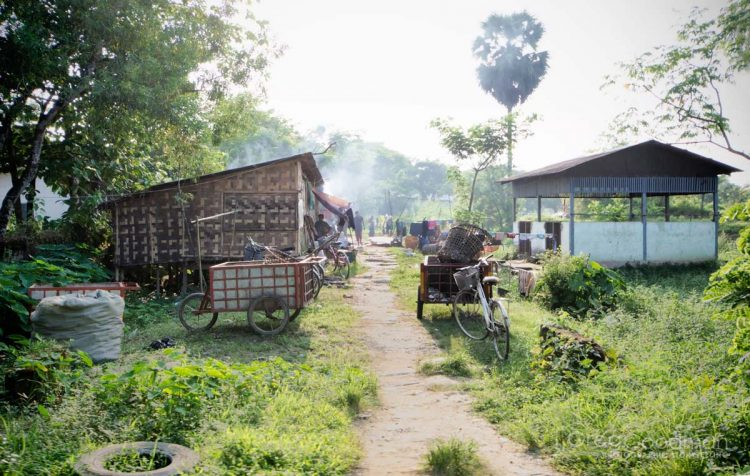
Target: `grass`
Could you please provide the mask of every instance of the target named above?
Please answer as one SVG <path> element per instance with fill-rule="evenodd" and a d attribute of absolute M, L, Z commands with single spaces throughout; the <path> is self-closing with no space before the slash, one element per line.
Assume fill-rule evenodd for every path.
<path fill-rule="evenodd" d="M 750 416 L 747 397 L 726 379 L 736 363 L 727 355 L 735 323 L 713 317 L 715 309 L 700 298 L 713 266 L 676 266 L 627 269 L 623 272 L 629 291 L 620 306 L 600 320 L 583 322 L 557 316 L 514 294 L 510 301 L 511 337 L 510 361 L 502 365 L 494 358 L 490 342 L 469 341 L 460 332 L 445 305 L 426 305 L 423 324 L 446 353 L 445 362 L 460 361 L 462 367 L 478 369 L 461 385 L 475 396 L 475 409 L 506 435 L 550 457 L 556 468 L 576 474 L 606 475 L 734 474 L 749 460 Z M 593 338 L 617 356 L 619 364 L 611 365 L 595 377 L 570 383 L 560 382 L 533 368 L 540 324 L 547 321 L 559 322 Z M 400 267 L 393 273 L 392 286 L 407 309 L 414 309 L 419 273 L 417 265 L 422 256 L 407 257 L 399 250 L 394 250 Z M 449 374 L 452 367 L 430 369 Z"/>
<path fill-rule="evenodd" d="M 366 350 L 354 330 L 359 317 L 343 298 L 346 289 L 324 288 L 317 299 L 279 336 L 264 339 L 250 332 L 243 313 L 220 314 L 216 327 L 206 333 L 186 333 L 174 315 L 174 300 L 129 299 L 122 359 L 92 369 L 82 383 L 70 387 L 60 402 L 41 411 L 34 406 L 0 406 L 0 475 L 73 475 L 72 465 L 82 453 L 108 444 L 147 438 L 185 444 L 200 453 L 201 464 L 194 474 L 244 475 L 257 473 L 302 474 L 347 474 L 361 457 L 353 422 L 359 412 L 376 403 L 376 380 L 368 369 Z M 169 336 L 177 341 L 176 349 L 153 351 L 147 349 L 152 341 Z"/>
<path fill-rule="evenodd" d="M 466 442 L 460 440 L 456 438 L 452 438 L 447 440 L 438 439 L 432 443 L 425 457 L 424 470 L 429 474 L 436 476 L 470 476 L 486 474 L 485 467 L 478 455 L 476 443 L 472 441 Z"/>

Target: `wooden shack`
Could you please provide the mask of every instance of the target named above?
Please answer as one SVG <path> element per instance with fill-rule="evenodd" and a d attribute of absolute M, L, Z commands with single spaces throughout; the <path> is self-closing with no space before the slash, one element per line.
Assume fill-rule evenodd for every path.
<path fill-rule="evenodd" d="M 314 217 L 317 205 L 312 190 L 322 185 L 322 177 L 311 152 L 294 156 L 202 176 L 193 179 L 164 183 L 107 203 L 112 215 L 114 250 L 114 262 L 116 269 L 148 265 L 195 264 L 200 253 L 203 263 L 218 262 L 241 258 L 248 237 L 262 244 L 304 252 L 308 246 L 308 235 L 305 224 L 305 216 Z"/>

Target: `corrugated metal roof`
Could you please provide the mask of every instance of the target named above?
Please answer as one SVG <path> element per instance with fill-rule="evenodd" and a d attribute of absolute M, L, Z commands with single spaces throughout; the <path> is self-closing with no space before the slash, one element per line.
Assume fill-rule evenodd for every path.
<path fill-rule="evenodd" d="M 572 159 L 500 180 L 499 183 L 509 183 L 521 180 L 554 175 L 564 175 L 570 177 L 585 176 L 687 176 L 685 170 L 694 169 L 700 176 L 726 174 L 741 171 L 736 168 L 680 148 L 654 140 L 638 143 L 604 152 Z M 667 155 L 672 158 L 679 157 L 679 162 L 655 160 Z M 649 174 L 650 169 L 654 174 Z"/>

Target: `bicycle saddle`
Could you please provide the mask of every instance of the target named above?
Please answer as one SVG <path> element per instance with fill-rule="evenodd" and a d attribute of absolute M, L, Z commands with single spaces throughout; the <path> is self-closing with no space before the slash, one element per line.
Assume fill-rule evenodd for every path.
<path fill-rule="evenodd" d="M 482 279 L 482 283 L 484 284 L 497 285 L 500 283 L 500 279 L 498 277 L 494 276 L 487 276 Z"/>

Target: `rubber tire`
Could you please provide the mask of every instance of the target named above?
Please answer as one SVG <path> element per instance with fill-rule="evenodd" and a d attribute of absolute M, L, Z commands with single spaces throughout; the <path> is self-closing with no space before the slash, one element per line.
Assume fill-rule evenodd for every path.
<path fill-rule="evenodd" d="M 488 336 L 489 332 L 484 321 L 484 314 L 479 299 L 478 292 L 474 289 L 461 290 L 454 298 L 453 307 L 453 316 L 462 332 L 469 338 L 475 340 L 483 340 Z M 459 307 L 463 306 L 467 306 L 468 303 L 479 306 L 479 313 L 474 313 L 472 321 L 474 324 L 469 331 L 466 327 L 462 322 L 461 316 L 467 312 Z"/>
<path fill-rule="evenodd" d="M 496 329 L 500 329 L 500 331 L 493 332 L 493 346 L 496 353 L 501 362 L 505 362 L 508 360 L 509 352 L 510 338 L 509 319 L 507 315 L 500 306 L 497 301 L 493 300 L 491 303 L 490 307 L 493 319 L 495 322 Z"/>
<path fill-rule="evenodd" d="M 132 442 L 107 446 L 83 455 L 75 464 L 76 471 L 82 476 L 172 476 L 186 473 L 190 471 L 198 464 L 200 459 L 198 454 L 189 448 L 180 445 L 168 443 L 140 442 Z M 150 454 L 155 446 L 158 452 L 171 458 L 171 463 L 166 467 L 151 471 L 133 472 L 124 472 L 107 470 L 104 465 L 108 460 L 124 451 L 136 451 L 142 454 Z"/>
<path fill-rule="evenodd" d="M 255 332 L 263 336 L 273 336 L 282 332 L 287 326 L 290 320 L 290 315 L 288 306 L 286 302 L 282 297 L 267 295 L 251 300 L 248 308 L 247 315 L 248 323 Z M 272 330 L 267 330 L 262 328 L 257 325 L 253 317 L 256 307 L 265 300 L 270 300 L 274 300 L 279 307 L 275 310 L 283 309 L 283 317 L 280 321 L 280 325 Z"/>
<path fill-rule="evenodd" d="M 421 286 L 418 287 L 417 298 L 417 319 L 420 319 L 419 320 L 423 319 L 423 311 L 424 303 L 421 299 Z"/>
<path fill-rule="evenodd" d="M 184 317 L 185 308 L 187 303 L 192 300 L 198 300 L 198 307 L 205 294 L 203 293 L 194 293 L 189 295 L 181 301 L 178 307 L 178 317 L 182 325 L 190 332 L 199 332 L 206 331 L 212 328 L 216 322 L 219 314 L 214 312 L 209 322 L 204 327 L 191 327 L 186 321 Z"/>
<path fill-rule="evenodd" d="M 291 322 L 295 320 L 299 315 L 301 312 L 302 308 L 297 308 L 290 314 L 289 318 L 289 322 Z"/>
<path fill-rule="evenodd" d="M 320 271 L 317 266 L 314 266 L 312 271 L 313 273 L 313 297 L 315 300 L 318 296 L 323 285 L 323 275 L 322 271 Z"/>
<path fill-rule="evenodd" d="M 350 276 L 350 263 L 348 257 L 344 252 L 340 252 L 334 269 L 334 273 L 343 279 L 348 280 Z"/>

